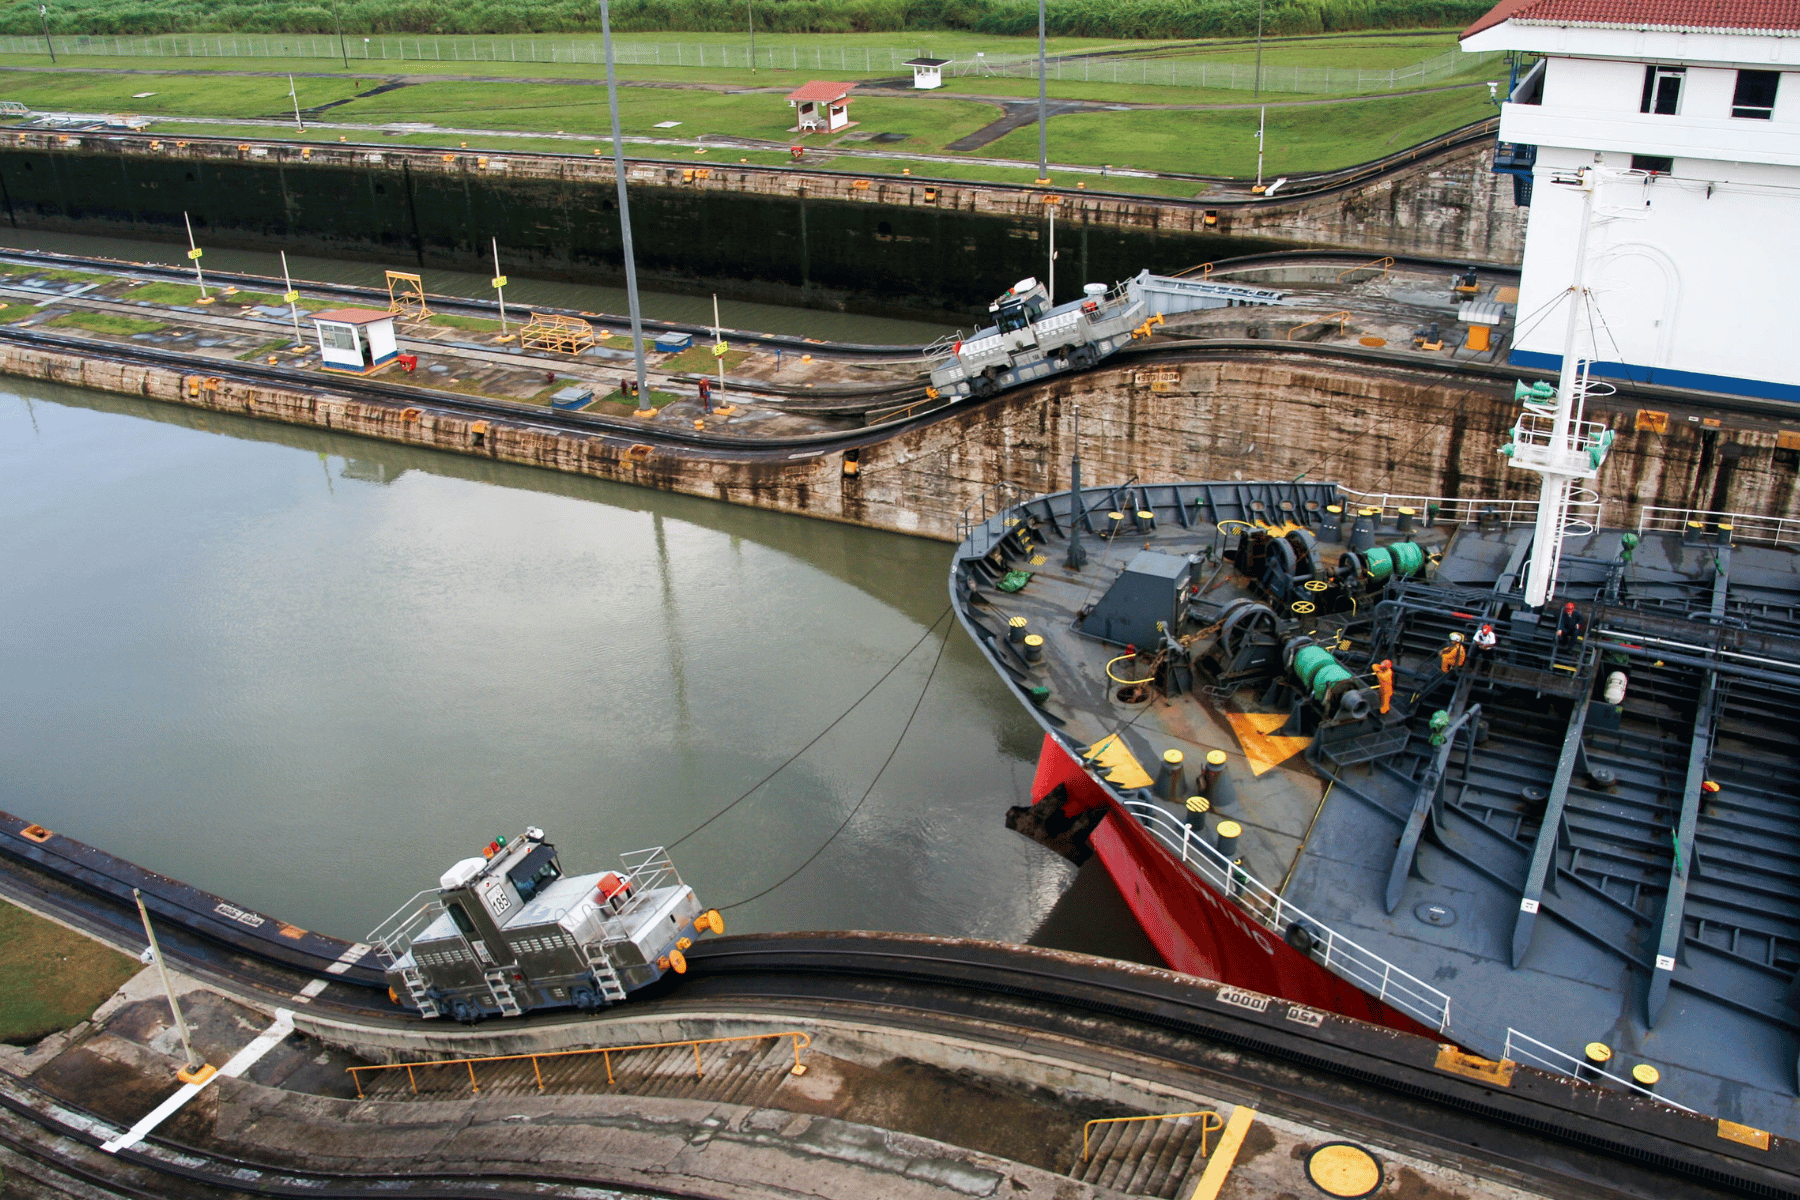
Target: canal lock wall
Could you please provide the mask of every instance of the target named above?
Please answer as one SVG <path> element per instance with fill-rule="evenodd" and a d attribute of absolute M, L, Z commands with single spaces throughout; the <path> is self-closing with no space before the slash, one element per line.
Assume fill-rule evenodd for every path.
<path fill-rule="evenodd" d="M 0 372 L 222 412 L 302 425 L 930 538 L 956 541 L 965 520 L 982 518 L 998 504 L 997 484 L 1036 494 L 1066 488 L 1078 404 L 1084 481 L 1090 486 L 1145 480 L 1306 479 L 1404 497 L 1531 497 L 1535 477 L 1506 469 L 1499 453 L 1518 410 L 1507 381 L 1456 379 L 1439 370 L 1383 365 L 1244 347 L 1177 364 L 1147 359 L 1016 391 L 919 425 L 829 449 L 759 448 L 691 453 L 679 445 L 638 440 L 631 431 L 553 429 L 528 414 L 481 418 L 430 404 L 383 401 L 345 391 L 246 382 L 16 344 L 0 345 Z M 1626 398 L 1617 412 L 1595 414 L 1619 434 L 1600 481 L 1608 524 L 1632 526 L 1642 505 L 1769 513 L 1793 512 L 1800 434 L 1760 418 L 1636 408 Z"/>
<path fill-rule="evenodd" d="M 1082 280 L 1117 281 L 1148 267 L 1165 273 L 1251 252 L 1316 247 L 1512 264 L 1521 259 L 1525 212 L 1513 204 L 1510 177 L 1491 174 L 1491 142 L 1424 155 L 1374 178 L 1291 199 L 1180 200 L 1030 189 L 796 168 L 756 168 L 729 163 L 727 146 L 687 163 L 632 162 L 627 168 L 638 270 L 646 287 L 951 322 L 984 313 L 988 300 L 1045 263 L 1050 209 L 1055 208 L 1060 264 Z M 203 246 L 232 246 L 374 260 L 397 269 L 488 270 L 490 236 L 498 239 L 514 272 L 590 283 L 619 281 L 623 263 L 610 158 L 361 145 L 313 146 L 203 138 L 13 132 L 0 145 L 0 202 L 10 228 L 185 242 L 184 212 Z"/>

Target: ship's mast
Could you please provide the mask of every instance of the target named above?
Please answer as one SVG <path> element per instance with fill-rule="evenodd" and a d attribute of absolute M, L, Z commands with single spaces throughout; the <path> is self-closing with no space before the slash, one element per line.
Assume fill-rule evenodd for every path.
<path fill-rule="evenodd" d="M 1596 203 L 1600 172 L 1584 167 L 1573 180 L 1557 180 L 1580 187 L 1583 205 L 1568 297 L 1569 307 L 1559 381 L 1553 396 L 1546 384 L 1517 386 L 1516 396 L 1526 408 L 1513 429 L 1513 442 L 1502 448 L 1514 467 L 1537 472 L 1542 478 L 1532 553 L 1525 584 L 1525 603 L 1534 608 L 1544 605 L 1553 594 L 1576 480 L 1595 478 L 1613 437 L 1603 425 L 1584 421 L 1585 400 L 1590 390 L 1589 369 L 1593 344 L 1586 273 L 1589 235 Z"/>

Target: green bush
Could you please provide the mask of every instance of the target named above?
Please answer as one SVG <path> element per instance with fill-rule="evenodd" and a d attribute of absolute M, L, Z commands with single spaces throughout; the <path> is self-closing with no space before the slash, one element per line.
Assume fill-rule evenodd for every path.
<path fill-rule="evenodd" d="M 150 35 L 172 33 L 325 33 L 337 30 L 331 7 L 313 0 L 61 0 L 49 15 L 52 31 L 63 35 Z M 1033 0 L 760 0 L 755 6 L 757 29 L 789 33 L 864 33 L 955 29 L 1009 36 L 1035 34 L 1037 21 Z M 442 0 L 350 0 L 336 9 L 346 34 L 462 34 L 597 33 L 600 26 L 599 0 L 495 0 L 462 5 Z M 1048 0 L 1047 28 L 1054 35 L 1114 38 L 1176 38 L 1237 36 L 1255 33 L 1258 0 Z M 1272 36 L 1368 29 L 1447 27 L 1466 24 L 1489 9 L 1488 0 L 1264 0 L 1264 30 Z M 620 32 L 734 32 L 747 28 L 745 0 L 621 0 L 612 6 L 613 27 Z M 29 36 L 41 33 L 37 0 L 0 2 L 0 33 Z"/>

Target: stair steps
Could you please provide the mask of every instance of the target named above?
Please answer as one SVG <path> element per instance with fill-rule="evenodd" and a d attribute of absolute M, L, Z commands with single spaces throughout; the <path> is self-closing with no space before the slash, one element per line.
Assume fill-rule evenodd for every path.
<path fill-rule="evenodd" d="M 1115 1123 L 1097 1128 L 1090 1136 L 1090 1158 L 1082 1163 L 1077 1146 L 1071 1177 L 1081 1182 L 1124 1194 L 1156 1197 L 1169 1200 L 1183 1194 L 1182 1187 L 1196 1169 L 1203 1169 L 1205 1160 L 1199 1157 L 1202 1137 L 1202 1118 L 1190 1117 Z"/>

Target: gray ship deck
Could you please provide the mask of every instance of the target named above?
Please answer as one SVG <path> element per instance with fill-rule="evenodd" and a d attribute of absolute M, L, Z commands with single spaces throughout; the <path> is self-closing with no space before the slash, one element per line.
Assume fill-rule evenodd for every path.
<path fill-rule="evenodd" d="M 1217 483 L 1085 489 L 1084 569 L 1066 567 L 1073 508 L 1068 493 L 1021 503 L 971 527 L 953 568 L 952 591 L 965 626 L 1039 721 L 1080 755 L 1116 732 L 1136 763 L 1095 759 L 1120 798 L 1181 810 L 1148 787 L 1166 750 L 1180 749 L 1194 775 L 1210 749 L 1227 750 L 1230 790 L 1206 821 L 1239 820 L 1245 871 L 1319 922 L 1450 995 L 1450 1035 L 1477 1053 L 1568 1069 L 1589 1041 L 1610 1045 L 1618 1075 L 1646 1062 L 1662 1073 L 1657 1094 L 1704 1113 L 1797 1137 L 1795 975 L 1800 966 L 1800 728 L 1800 553 L 1775 522 L 1740 530 L 1727 548 L 1713 522 L 1683 534 L 1649 526 L 1626 562 L 1621 531 L 1603 529 L 1566 541 L 1557 599 L 1541 625 L 1514 590 L 1531 541 L 1531 507 L 1443 502 L 1430 524 L 1426 498 L 1356 496 L 1327 485 Z M 1322 533 L 1327 504 L 1382 509 L 1379 544 L 1411 539 L 1441 556 L 1430 575 L 1357 598 L 1322 593 L 1315 614 L 1284 614 L 1279 640 L 1311 632 L 1360 680 L 1384 657 L 1396 663 L 1394 713 L 1314 731 L 1298 691 L 1269 675 L 1170 681 L 1181 654 L 1132 656 L 1075 628 L 1141 550 L 1197 557 L 1177 628 L 1192 662 L 1220 643 L 1219 610 L 1233 598 L 1271 599 L 1220 555 L 1238 540 L 1219 533 L 1219 522 L 1294 523 Z M 1501 637 L 1495 655 L 1445 676 L 1436 655 L 1452 630 L 1468 635 L 1488 619 Z M 1576 601 L 1590 626 L 1585 637 L 1559 647 L 1553 619 L 1565 599 Z M 1436 710 L 1469 717 L 1440 753 L 1427 725 Z M 1013 617 L 1045 640 L 1041 665 L 1006 636 Z M 1416 506 L 1421 522 L 1408 539 L 1393 525 L 1397 505 Z M 1628 675 L 1622 703 L 1603 700 L 1607 675 Z M 996 587 L 1009 569 L 1033 572 L 1021 592 Z M 1325 537 L 1317 549 L 1327 565 L 1345 549 Z"/>

